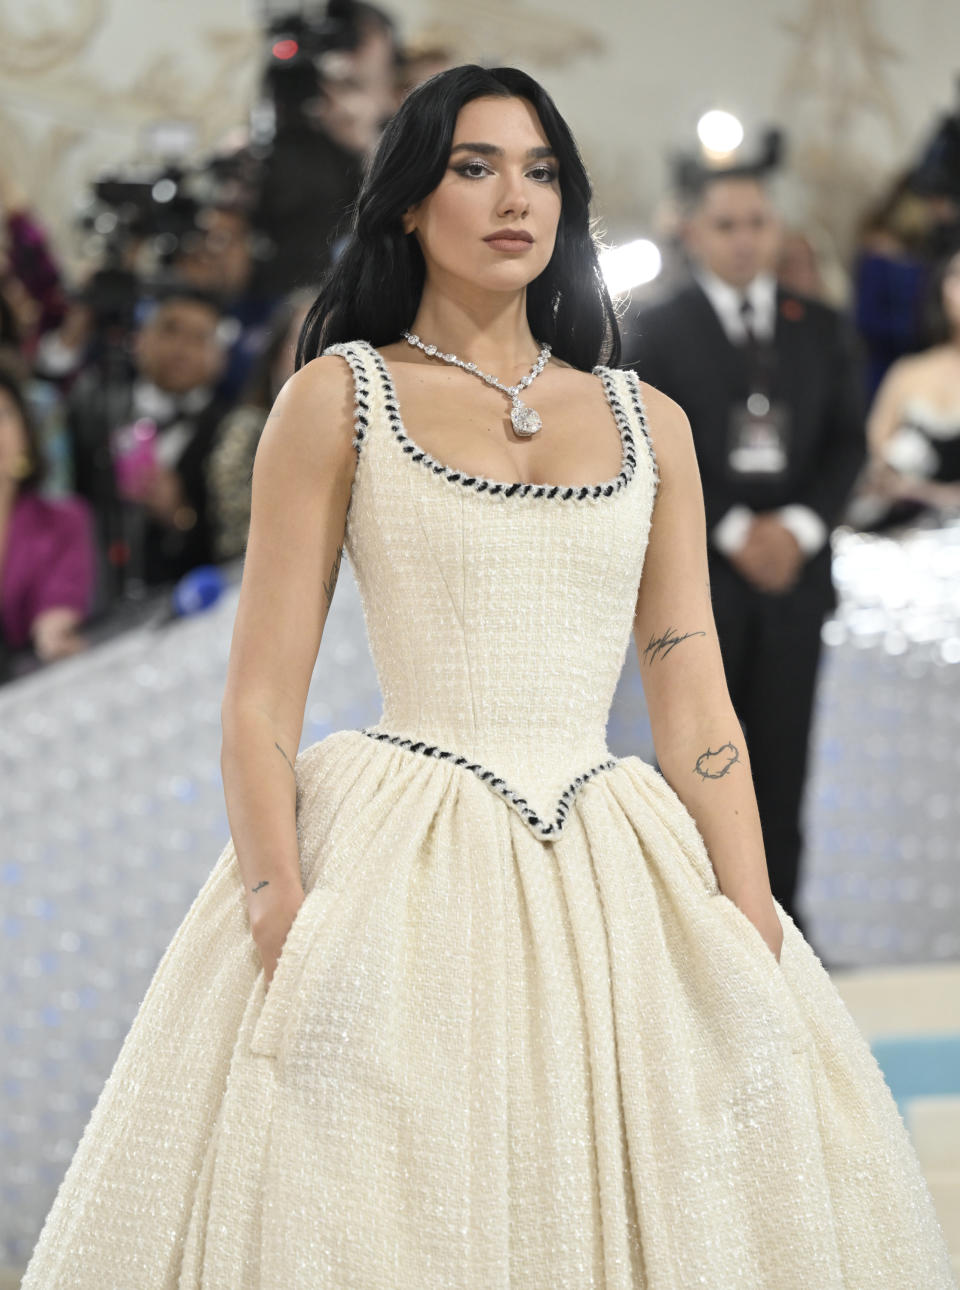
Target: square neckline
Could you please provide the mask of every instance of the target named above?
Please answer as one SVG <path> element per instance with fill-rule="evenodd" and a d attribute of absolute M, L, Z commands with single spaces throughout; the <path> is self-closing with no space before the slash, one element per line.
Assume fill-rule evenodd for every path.
<path fill-rule="evenodd" d="M 482 494 L 505 497 L 532 496 L 558 500 L 594 500 L 615 495 L 627 486 L 635 473 L 636 455 L 633 433 L 628 416 L 615 386 L 613 369 L 598 364 L 592 371 L 600 378 L 605 397 L 620 435 L 621 451 L 621 468 L 617 475 L 593 484 L 579 485 L 497 480 L 448 465 L 438 460 L 411 437 L 404 423 L 394 382 L 387 362 L 370 341 L 362 340 L 360 344 L 367 350 L 377 368 L 384 394 L 385 408 L 392 433 L 406 455 L 438 476 Z M 644 435 L 646 431 L 639 393 L 631 387 L 631 397 Z"/>

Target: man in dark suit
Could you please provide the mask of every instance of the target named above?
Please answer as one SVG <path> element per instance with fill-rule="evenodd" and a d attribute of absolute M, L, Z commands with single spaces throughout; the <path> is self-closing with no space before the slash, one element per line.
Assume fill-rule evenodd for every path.
<path fill-rule="evenodd" d="M 684 240 L 691 262 L 692 283 L 629 320 L 624 363 L 683 407 L 691 423 L 704 490 L 713 607 L 728 687 L 748 744 L 773 894 L 804 930 L 795 908 L 802 846 L 801 811 L 823 618 L 836 606 L 829 541 L 865 456 L 864 410 L 859 359 L 852 330 L 833 308 L 779 287 L 773 271 L 783 230 L 760 172 L 745 169 L 702 173 L 685 211 Z"/>

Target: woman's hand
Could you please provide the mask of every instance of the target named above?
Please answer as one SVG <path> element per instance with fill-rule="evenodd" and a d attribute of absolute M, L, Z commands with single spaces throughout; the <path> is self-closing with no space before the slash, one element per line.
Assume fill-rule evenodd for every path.
<path fill-rule="evenodd" d="M 729 557 L 731 561 L 741 574 L 762 591 L 780 593 L 789 590 L 796 582 L 803 568 L 805 556 L 794 534 L 773 513 L 763 513 L 754 516 L 747 539 L 743 546 Z"/>
<path fill-rule="evenodd" d="M 138 498 L 156 519 L 168 525 L 179 527 L 178 518 L 185 513 L 187 505 L 180 476 L 172 469 L 157 465 L 146 479 Z"/>
<path fill-rule="evenodd" d="M 747 903 L 746 896 L 741 897 L 743 903 L 732 897 L 728 897 L 753 924 L 760 933 L 779 964 L 783 938 L 783 928 L 771 898 L 761 904 Z M 763 898 L 757 897 L 758 902 Z"/>
<path fill-rule="evenodd" d="M 286 937 L 306 896 L 301 886 L 284 887 L 279 885 L 270 895 L 270 883 L 248 897 L 251 932 L 259 950 L 264 968 L 266 986 L 271 983 Z"/>
<path fill-rule="evenodd" d="M 782 928 L 778 921 L 779 934 L 773 937 L 764 934 L 764 938 L 779 964 L 781 955 L 783 940 L 783 933 Z"/>
<path fill-rule="evenodd" d="M 74 609 L 65 606 L 51 608 L 41 612 L 34 620 L 31 627 L 31 636 L 35 652 L 41 661 L 47 662 L 70 656 L 87 648 L 89 641 L 76 630 L 82 618 Z"/>
<path fill-rule="evenodd" d="M 775 912 L 768 918 L 750 918 L 760 932 L 777 961 L 779 964 L 783 940 L 783 928 Z"/>

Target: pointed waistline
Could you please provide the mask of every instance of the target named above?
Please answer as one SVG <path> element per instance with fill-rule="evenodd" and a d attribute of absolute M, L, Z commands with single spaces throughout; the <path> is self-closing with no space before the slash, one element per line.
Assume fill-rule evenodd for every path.
<path fill-rule="evenodd" d="M 411 752 L 450 762 L 474 773 L 478 779 L 510 805 L 524 821 L 535 836 L 544 841 L 554 840 L 561 835 L 570 806 L 582 786 L 596 775 L 619 764 L 619 758 L 612 755 L 576 775 L 559 795 L 551 818 L 546 818 L 531 806 L 527 800 L 502 777 L 483 764 L 455 751 L 421 739 L 417 740 L 372 727 L 360 727 L 357 732 L 381 742 L 386 742 Z"/>

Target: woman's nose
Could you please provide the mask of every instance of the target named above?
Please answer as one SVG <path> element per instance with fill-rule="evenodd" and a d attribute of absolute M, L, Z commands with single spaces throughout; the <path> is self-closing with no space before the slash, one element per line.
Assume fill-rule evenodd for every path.
<path fill-rule="evenodd" d="M 498 205 L 498 212 L 501 216 L 525 214 L 529 207 L 529 202 L 520 176 L 508 177 L 505 181 Z"/>

